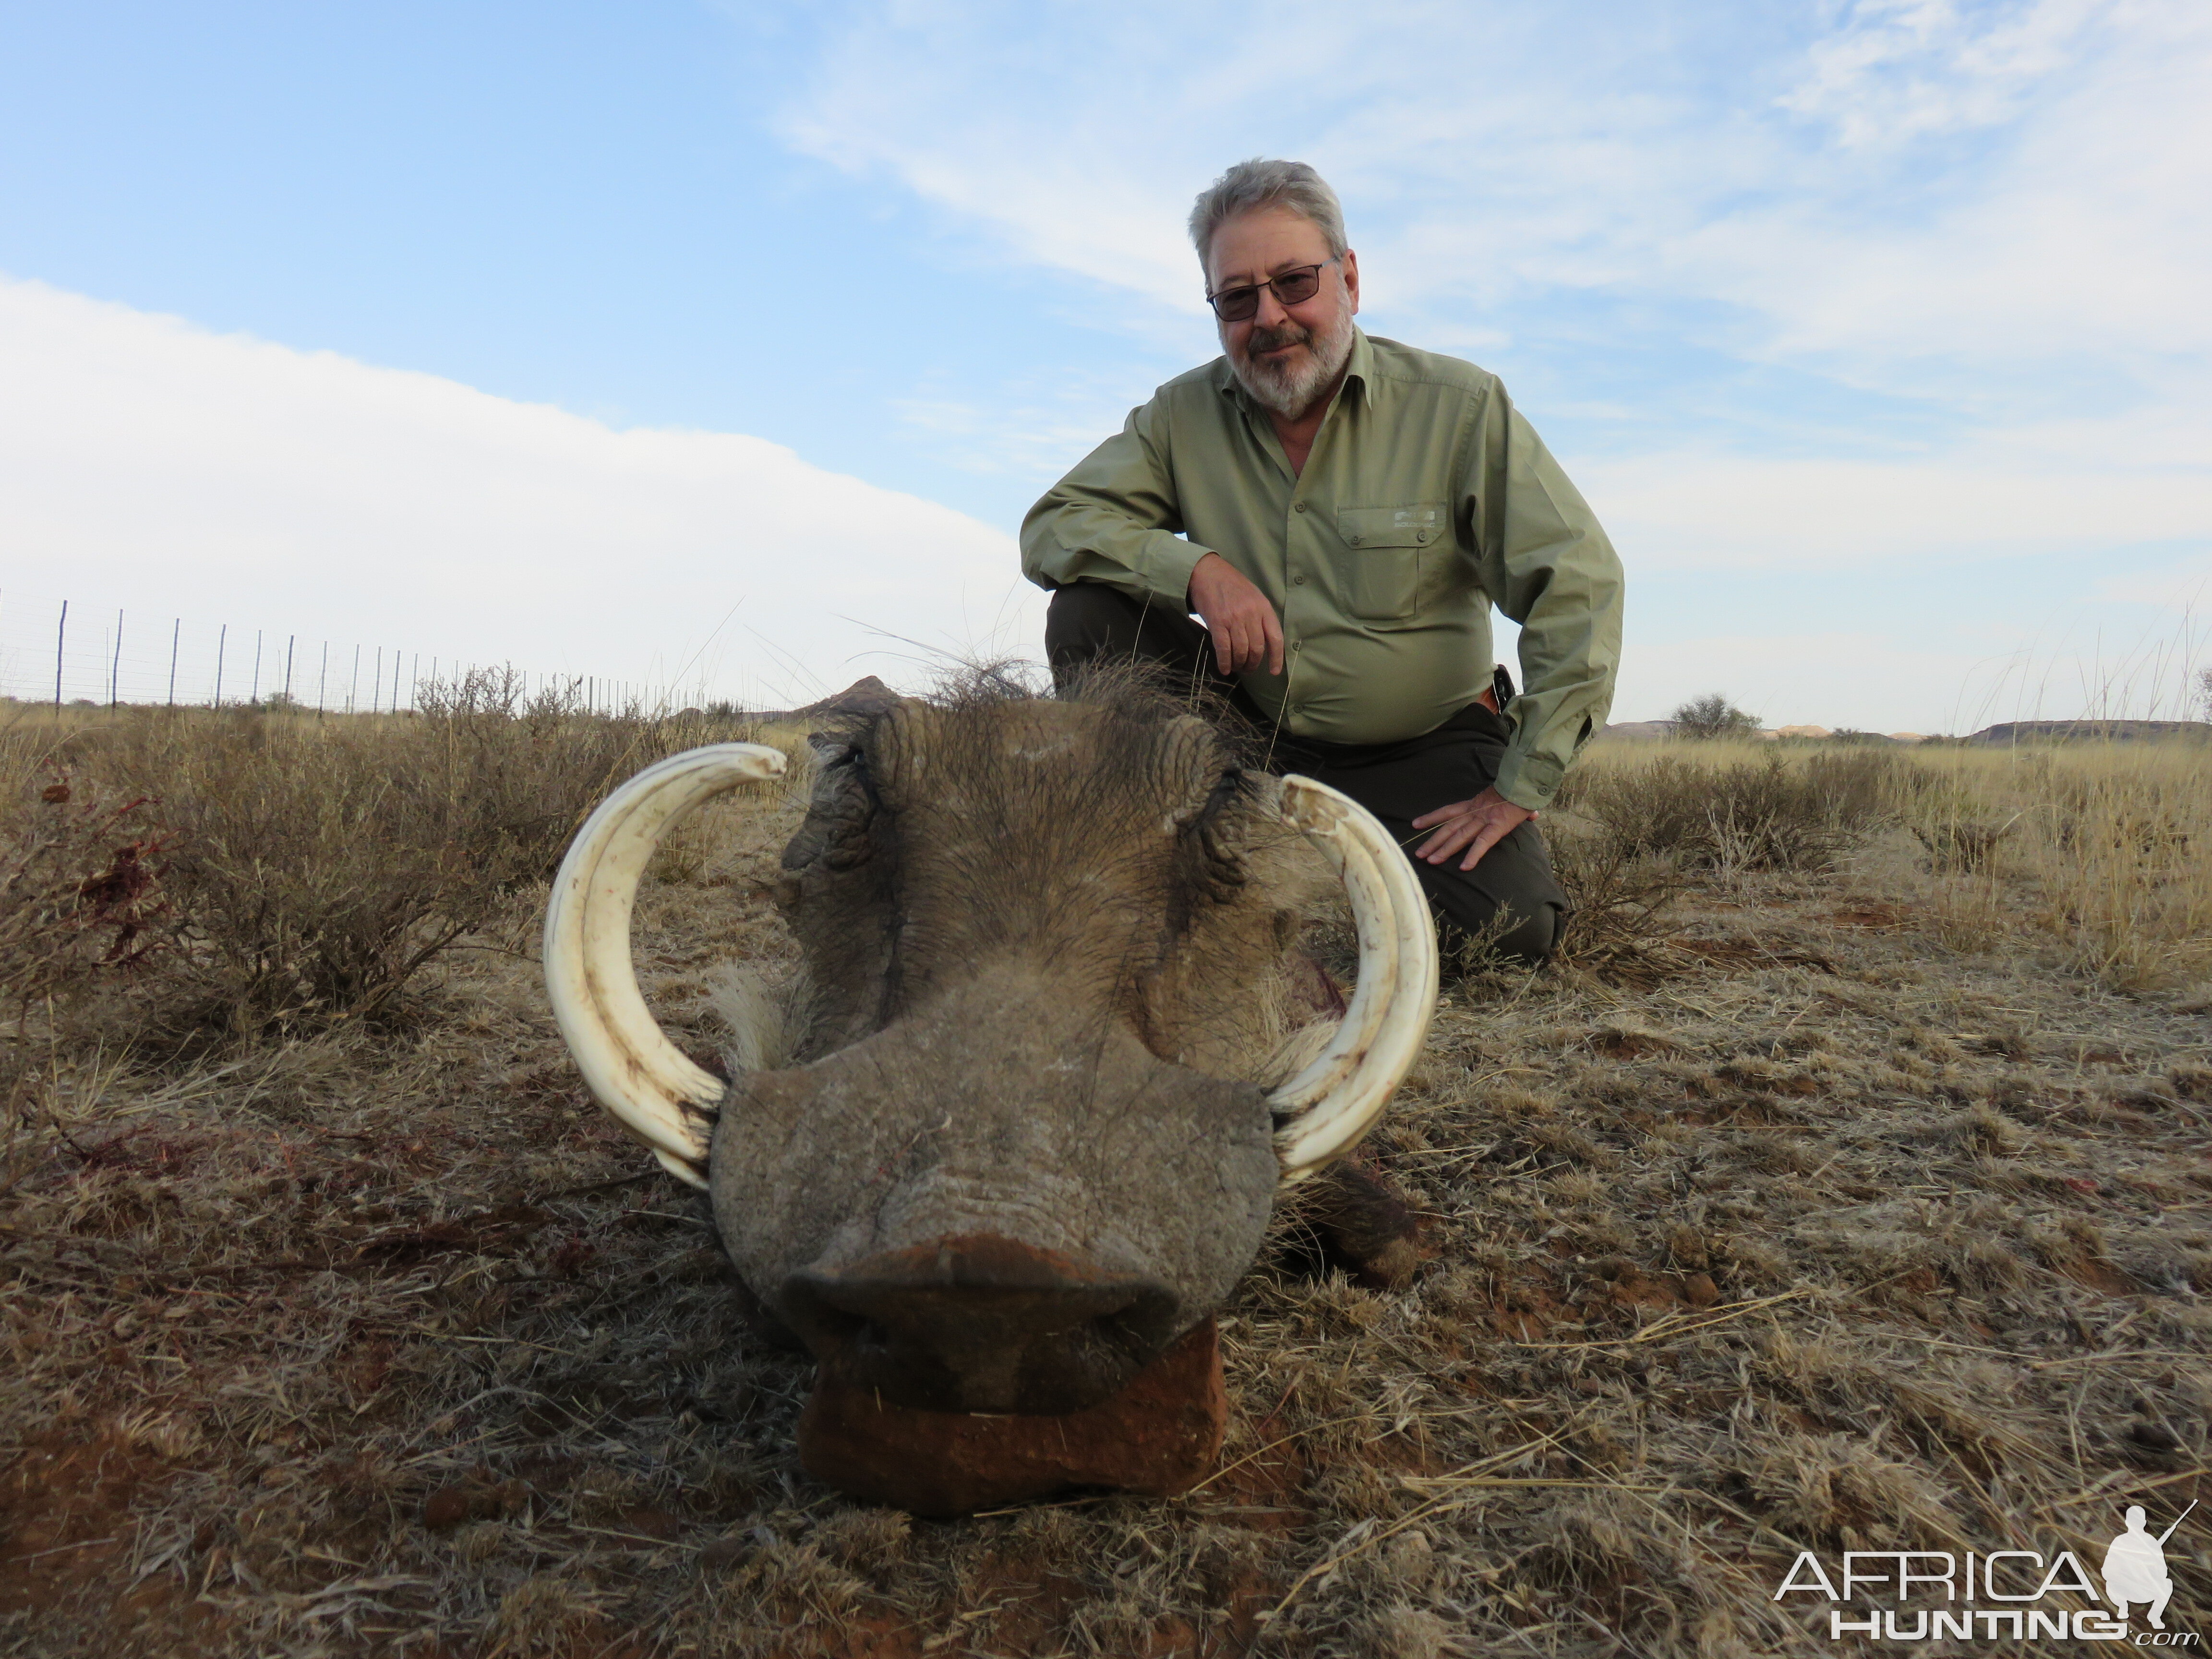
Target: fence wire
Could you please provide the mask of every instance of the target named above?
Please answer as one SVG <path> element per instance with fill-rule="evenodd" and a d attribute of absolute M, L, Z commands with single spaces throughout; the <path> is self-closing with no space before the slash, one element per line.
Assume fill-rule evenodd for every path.
<path fill-rule="evenodd" d="M 416 709 L 425 688 L 495 665 L 410 650 L 403 642 L 348 641 L 12 593 L 0 593 L 0 696 L 18 703 L 60 705 L 288 706 L 333 713 L 394 713 Z M 673 708 L 683 700 L 673 687 L 593 674 L 524 672 L 529 690 L 567 691 L 593 709 Z"/>

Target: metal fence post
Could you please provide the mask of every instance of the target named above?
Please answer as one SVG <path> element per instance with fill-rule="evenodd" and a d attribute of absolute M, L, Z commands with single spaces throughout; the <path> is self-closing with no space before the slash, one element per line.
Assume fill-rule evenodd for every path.
<path fill-rule="evenodd" d="M 222 625 L 219 633 L 218 658 L 212 707 L 220 708 L 222 684 L 227 642 L 227 623 Z"/>
<path fill-rule="evenodd" d="M 172 660 L 168 680 L 167 705 L 173 708 L 175 685 L 180 637 L 181 618 L 175 618 L 173 623 L 173 639 Z"/>
<path fill-rule="evenodd" d="M 65 599 L 62 603 L 57 637 L 57 648 L 54 705 L 58 711 L 62 704 L 63 694 L 64 654 L 69 603 Z"/>
<path fill-rule="evenodd" d="M 124 623 L 124 611 L 118 609 L 113 653 L 111 666 L 110 707 L 112 711 L 118 705 L 119 692 L 119 663 Z"/>

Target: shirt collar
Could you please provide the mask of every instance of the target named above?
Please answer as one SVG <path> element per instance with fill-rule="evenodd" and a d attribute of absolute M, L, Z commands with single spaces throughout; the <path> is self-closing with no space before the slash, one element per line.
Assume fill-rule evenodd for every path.
<path fill-rule="evenodd" d="M 1339 395 L 1340 403 L 1349 398 L 1364 405 L 1371 402 L 1374 355 L 1369 338 L 1356 324 L 1344 383 Z M 1266 411 L 1243 390 L 1225 353 L 1218 360 L 1217 388 L 1256 418 L 1264 417 Z"/>

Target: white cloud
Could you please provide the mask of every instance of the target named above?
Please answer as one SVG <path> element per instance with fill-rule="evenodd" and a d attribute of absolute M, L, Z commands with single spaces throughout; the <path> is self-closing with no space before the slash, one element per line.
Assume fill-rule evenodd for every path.
<path fill-rule="evenodd" d="M 1616 722 L 1662 719 L 1691 698 L 1718 691 L 1771 726 L 1808 724 L 1929 734 L 1971 731 L 2013 713 L 1990 714 L 1982 706 L 1965 707 L 1953 690 L 1985 675 L 1990 660 L 1965 651 L 1914 650 L 1866 632 L 1825 631 L 1631 638 L 1623 659 L 1622 690 L 1611 717 Z"/>
<path fill-rule="evenodd" d="M 1578 483 L 1638 568 L 1650 569 L 1844 569 L 1905 559 L 1995 558 L 2098 546 L 2212 540 L 2212 481 L 2195 470 L 2038 470 L 2027 457 L 2008 453 L 1943 463 L 1746 458 L 1707 451 L 1657 454 L 1579 465 Z"/>
<path fill-rule="evenodd" d="M 2161 622 L 2140 629 L 2105 629 L 2078 615 L 2027 633 L 1960 618 L 1942 648 L 1915 647 L 1874 631 L 1776 629 L 1753 633 L 1630 636 L 1613 720 L 1659 720 L 1689 698 L 1718 691 L 1774 726 L 1804 723 L 1890 732 L 1965 734 L 2004 720 L 2054 718 L 2191 718 L 2197 714 L 2196 671 L 2212 662 L 2212 640 L 2201 627 Z"/>
<path fill-rule="evenodd" d="M 2201 286 L 2212 258 L 2212 222 L 2193 206 L 2212 197 L 2212 15 L 2193 0 L 2051 0 L 1964 9 L 1940 0 L 1879 0 L 1844 9 L 1824 31 L 1790 36 L 1796 15 L 1765 8 L 1600 8 L 1583 27 L 1542 7 L 1390 3 L 1358 9 L 1279 0 L 1200 10 L 1158 3 L 1069 9 L 902 3 L 862 9 L 830 38 L 817 76 L 782 118 L 794 145 L 852 171 L 881 173 L 996 237 L 1019 259 L 1077 273 L 1177 313 L 1197 313 L 1197 267 L 1179 229 L 1194 190 L 1229 160 L 1259 149 L 1304 155 L 1339 185 L 1376 301 L 1465 319 L 1534 297 L 1588 293 L 1693 309 L 1680 321 L 1695 337 L 1752 360 L 1787 362 L 1968 410 L 2103 353 L 2154 361 L 2212 348 Z"/>
<path fill-rule="evenodd" d="M 2024 95 L 2040 80 L 2065 68 L 2081 34 L 2112 8 L 2107 0 L 2041 0 L 1965 12 L 1950 0 L 1862 0 L 1845 25 L 1810 49 L 1805 76 L 1779 102 L 1795 111 L 1833 120 L 1843 142 L 1852 149 L 1892 145 L 1929 133 L 1992 125 L 2014 115 Z"/>
<path fill-rule="evenodd" d="M 9 551 L 3 635 L 11 691 L 52 677 L 52 599 L 74 599 L 90 678 L 97 630 L 125 609 L 125 694 L 166 672 L 170 617 L 187 618 L 202 671 L 210 670 L 216 623 L 231 622 L 234 653 L 252 629 L 406 650 L 646 684 L 674 678 L 762 706 L 811 699 L 867 672 L 915 684 L 929 676 L 893 634 L 936 649 L 1038 652 L 1042 599 L 1019 580 L 1011 538 L 944 507 L 815 468 L 781 447 L 738 434 L 614 428 L 552 407 L 519 404 L 443 380 L 207 331 L 28 282 L 0 281 L 0 542 Z"/>

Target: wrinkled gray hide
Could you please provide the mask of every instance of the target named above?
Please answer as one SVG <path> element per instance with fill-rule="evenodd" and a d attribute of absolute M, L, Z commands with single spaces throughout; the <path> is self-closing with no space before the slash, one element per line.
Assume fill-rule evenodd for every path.
<path fill-rule="evenodd" d="M 1235 1071 L 1267 1042 L 1272 990 L 1295 924 L 1276 887 L 1254 876 L 1280 842 L 1218 737 L 1203 724 L 1138 697 L 1106 704 L 999 699 L 943 708 L 911 702 L 853 730 L 850 746 L 823 769 L 805 823 L 786 852 L 780 902 L 805 951 L 813 1006 L 800 1064 L 733 1083 L 714 1140 L 710 1183 L 719 1229 L 745 1282 L 839 1376 L 902 1405 L 971 1411 L 1064 1413 L 1104 1399 L 1224 1298 L 1255 1255 L 1278 1179 L 1263 1089 Z"/>

